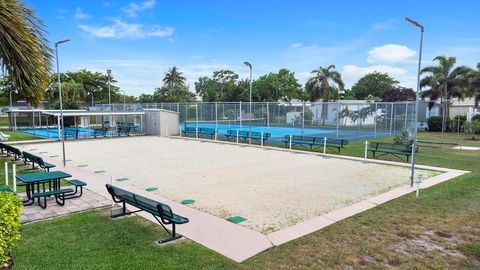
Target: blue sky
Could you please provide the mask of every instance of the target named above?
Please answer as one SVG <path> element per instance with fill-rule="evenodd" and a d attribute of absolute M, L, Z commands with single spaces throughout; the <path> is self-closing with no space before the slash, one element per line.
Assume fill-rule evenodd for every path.
<path fill-rule="evenodd" d="M 473 66 L 480 62 L 479 1 L 324 1 L 201 1 L 187 0 L 173 1 L 151 0 L 119 1 L 57 1 L 31 0 L 26 2 L 46 24 L 51 44 L 60 39 L 70 38 L 72 42 L 62 45 L 60 52 L 61 71 L 87 69 L 104 72 L 111 69 L 120 87 L 130 95 L 153 92 L 154 88 L 161 85 L 161 80 L 168 67 L 175 65 L 185 74 L 191 87 L 200 76 L 211 75 L 214 70 L 231 69 L 244 77 L 248 77 L 248 71 L 242 63 L 248 59 L 254 66 L 254 78 L 284 67 L 294 71 L 303 85 L 312 69 L 333 64 L 341 72 L 348 88 L 364 74 L 375 70 L 388 73 L 399 80 L 401 85 L 415 87 L 418 53 L 419 31 L 404 21 L 404 17 L 409 16 L 425 25 L 425 32 L 423 65 L 430 65 L 434 57 L 439 54 L 457 57 L 457 64 Z"/>

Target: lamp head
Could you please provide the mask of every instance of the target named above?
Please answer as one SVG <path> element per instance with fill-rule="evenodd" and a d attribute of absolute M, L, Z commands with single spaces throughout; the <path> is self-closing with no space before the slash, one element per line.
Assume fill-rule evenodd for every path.
<path fill-rule="evenodd" d="M 55 43 L 55 45 L 56 47 L 61 44 L 64 43 L 68 42 L 71 40 L 69 39 L 64 39 L 66 40 L 61 40 Z"/>
<path fill-rule="evenodd" d="M 111 75 L 111 69 L 107 69 L 107 74 L 110 75 Z"/>
<path fill-rule="evenodd" d="M 410 18 L 406 17 L 405 16 L 405 20 L 411 24 L 421 29 L 422 33 L 424 30 L 424 26 L 419 23 L 416 21 Z"/>
<path fill-rule="evenodd" d="M 244 64 L 251 69 L 252 67 L 251 63 L 250 63 L 247 61 L 245 61 Z"/>

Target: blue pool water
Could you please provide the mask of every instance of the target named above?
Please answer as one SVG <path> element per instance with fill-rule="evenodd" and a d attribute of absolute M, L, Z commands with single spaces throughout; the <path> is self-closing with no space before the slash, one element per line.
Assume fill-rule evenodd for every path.
<path fill-rule="evenodd" d="M 282 139 L 287 135 L 302 135 L 302 128 L 293 126 L 258 126 L 252 125 L 252 131 L 257 132 L 269 132 L 272 139 Z M 391 133 L 384 131 L 364 130 L 348 129 L 340 128 L 338 131 L 338 138 L 350 140 L 361 139 L 365 139 L 389 136 Z M 181 125 L 182 131 L 186 127 L 211 128 L 219 130 L 218 131 L 219 136 L 226 134 L 228 130 L 242 130 L 249 131 L 249 124 L 240 126 L 241 125 L 220 124 L 210 123 L 203 123 L 199 122 L 198 125 L 195 123 L 190 123 Z M 337 128 L 319 128 L 305 127 L 303 134 L 307 136 L 315 136 L 337 138 Z"/>
<path fill-rule="evenodd" d="M 44 138 L 58 139 L 59 138 L 58 133 L 58 129 L 54 128 L 43 128 L 39 129 L 28 129 L 20 130 L 24 133 L 30 134 L 36 136 Z M 78 136 L 81 138 L 85 138 L 94 137 L 94 131 L 93 129 L 83 128 L 78 128 L 79 132 Z M 66 128 L 67 132 L 70 130 L 73 132 L 76 128 Z"/>

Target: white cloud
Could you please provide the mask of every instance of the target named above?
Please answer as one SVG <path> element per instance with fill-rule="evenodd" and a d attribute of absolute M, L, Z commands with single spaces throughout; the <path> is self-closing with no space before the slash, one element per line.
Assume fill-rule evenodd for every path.
<path fill-rule="evenodd" d="M 192 55 L 191 58 L 194 59 L 201 59 L 204 57 L 200 55 Z"/>
<path fill-rule="evenodd" d="M 387 44 L 382 46 L 372 48 L 368 53 L 367 62 L 372 63 L 395 63 L 408 61 L 407 60 L 412 57 L 415 56 L 416 52 L 408 47 L 403 45 L 391 44 Z"/>
<path fill-rule="evenodd" d="M 342 70 L 342 77 L 348 87 L 350 87 L 355 83 L 363 76 L 369 73 L 378 72 L 386 73 L 398 80 L 399 80 L 402 85 L 405 86 L 411 87 L 410 82 L 410 78 L 408 75 L 408 71 L 405 69 L 388 65 L 376 65 L 364 67 L 360 67 L 355 65 L 345 65 Z"/>
<path fill-rule="evenodd" d="M 75 12 L 74 17 L 76 19 L 87 19 L 91 17 L 89 14 L 84 13 L 80 7 L 77 7 Z"/>
<path fill-rule="evenodd" d="M 92 26 L 83 24 L 79 25 L 79 28 L 84 31 L 93 36 L 100 38 L 114 38 L 119 39 L 123 38 L 136 39 L 141 39 L 147 37 L 169 37 L 173 36 L 175 29 L 172 27 L 163 27 L 156 25 L 152 27 L 146 27 L 150 29 L 147 29 L 143 24 L 129 23 L 125 22 L 121 20 L 117 19 L 118 20 L 113 20 L 113 24 L 104 26 Z"/>
<path fill-rule="evenodd" d="M 163 27 L 156 25 L 155 25 L 151 31 L 147 33 L 148 36 L 161 37 L 169 37 L 173 36 L 175 29 L 176 28 L 170 27 Z"/>
<path fill-rule="evenodd" d="M 154 8 L 156 3 L 156 1 L 154 0 L 147 0 L 145 1 L 140 3 L 134 2 L 129 3 L 128 5 L 122 8 L 122 11 L 129 17 L 137 17 L 139 12 L 142 11 Z"/>
<path fill-rule="evenodd" d="M 84 31 L 96 37 L 103 38 L 114 38 L 115 36 L 115 29 L 111 26 L 95 27 L 87 25 L 79 25 L 79 28 Z"/>
<path fill-rule="evenodd" d="M 291 45 L 290 48 L 301 48 L 303 44 L 301 43 L 295 43 Z"/>

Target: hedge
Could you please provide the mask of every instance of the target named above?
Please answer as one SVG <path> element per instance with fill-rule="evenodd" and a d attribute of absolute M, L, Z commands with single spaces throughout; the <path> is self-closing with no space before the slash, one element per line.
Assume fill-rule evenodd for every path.
<path fill-rule="evenodd" d="M 20 238 L 20 220 L 22 205 L 20 198 L 16 195 L 12 193 L 8 192 L 0 192 L 0 269 L 10 269 L 12 265 L 12 257 L 13 250 L 16 244 Z"/>
<path fill-rule="evenodd" d="M 433 116 L 428 119 L 428 130 L 431 131 L 435 132 L 436 131 L 442 131 L 442 124 L 443 118 L 440 116 Z M 446 122 L 446 131 L 450 128 L 452 121 L 449 117 Z"/>

